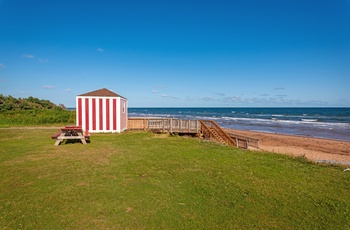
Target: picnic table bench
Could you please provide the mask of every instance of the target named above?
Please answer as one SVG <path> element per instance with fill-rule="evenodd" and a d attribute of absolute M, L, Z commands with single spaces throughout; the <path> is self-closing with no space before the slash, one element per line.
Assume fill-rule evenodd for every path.
<path fill-rule="evenodd" d="M 66 126 L 61 128 L 61 131 L 56 133 L 51 136 L 52 139 L 56 139 L 56 141 L 54 145 L 57 146 L 61 144 L 64 140 L 80 140 L 82 144 L 87 144 L 86 139 L 87 141 L 90 137 L 90 135 L 88 131 L 84 132 L 81 126 Z"/>

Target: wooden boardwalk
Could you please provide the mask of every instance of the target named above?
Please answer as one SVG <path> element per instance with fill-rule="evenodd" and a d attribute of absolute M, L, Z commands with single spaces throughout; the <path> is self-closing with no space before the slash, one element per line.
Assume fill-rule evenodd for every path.
<path fill-rule="evenodd" d="M 215 121 L 209 120 L 186 120 L 171 118 L 152 118 L 142 117 L 138 118 L 128 118 L 128 129 L 133 130 L 150 130 L 153 132 L 164 132 L 191 135 L 195 135 L 199 137 L 207 140 L 214 141 L 231 146 L 247 149 L 250 147 L 259 148 L 259 139 L 247 137 L 235 134 L 231 132 L 227 132 L 220 127 Z"/>
<path fill-rule="evenodd" d="M 128 129 L 135 130 L 142 130 L 140 129 L 146 130 L 150 130 L 154 132 L 164 132 L 177 133 L 192 134 L 196 134 L 200 132 L 200 125 L 198 120 L 185 120 L 177 119 L 169 118 L 171 119 L 163 118 L 129 118 L 128 121 Z"/>

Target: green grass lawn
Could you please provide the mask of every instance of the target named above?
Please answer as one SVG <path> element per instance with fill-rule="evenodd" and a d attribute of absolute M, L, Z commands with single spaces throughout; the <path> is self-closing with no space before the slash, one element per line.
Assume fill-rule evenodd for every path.
<path fill-rule="evenodd" d="M 50 137 L 58 129 L 29 130 L 0 129 L 0 229 L 350 229 L 350 171 L 344 172 L 342 167 L 312 164 L 302 159 L 294 159 L 280 155 L 236 149 L 192 138 L 170 137 L 143 132 L 132 132 L 121 134 L 92 134 L 90 144 L 84 145 L 78 143 L 55 146 Z"/>

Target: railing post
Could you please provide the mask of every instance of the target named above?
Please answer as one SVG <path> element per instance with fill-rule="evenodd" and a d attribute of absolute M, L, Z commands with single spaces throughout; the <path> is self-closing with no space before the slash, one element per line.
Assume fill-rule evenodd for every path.
<path fill-rule="evenodd" d="M 172 128 L 173 124 L 173 120 L 174 119 L 170 118 L 170 133 L 174 132 L 172 131 L 173 129 Z"/>

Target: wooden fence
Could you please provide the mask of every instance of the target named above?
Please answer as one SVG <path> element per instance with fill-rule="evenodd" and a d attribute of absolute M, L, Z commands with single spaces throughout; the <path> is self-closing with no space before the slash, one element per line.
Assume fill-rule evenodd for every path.
<path fill-rule="evenodd" d="M 238 135 L 232 132 L 228 131 L 227 130 L 228 135 L 233 139 L 236 140 L 237 146 L 237 147 L 242 148 L 248 149 L 248 147 L 256 148 L 259 149 L 259 145 L 260 139 L 256 138 L 247 137 L 247 136 Z"/>
<path fill-rule="evenodd" d="M 128 119 L 128 130 L 150 130 L 154 132 L 164 132 L 184 134 L 197 135 L 205 139 L 215 140 L 229 145 L 247 149 L 250 147 L 259 148 L 259 139 L 234 134 L 234 133 L 225 131 L 218 125 L 214 121 L 206 120 L 186 120 L 171 118 L 160 118 L 138 117 L 133 117 Z"/>
<path fill-rule="evenodd" d="M 128 129 L 135 130 L 151 130 L 155 132 L 162 132 L 179 133 L 192 134 L 196 134 L 200 133 L 201 128 L 200 126 L 200 122 L 197 120 L 187 120 L 168 118 L 129 118 L 128 121 Z"/>

